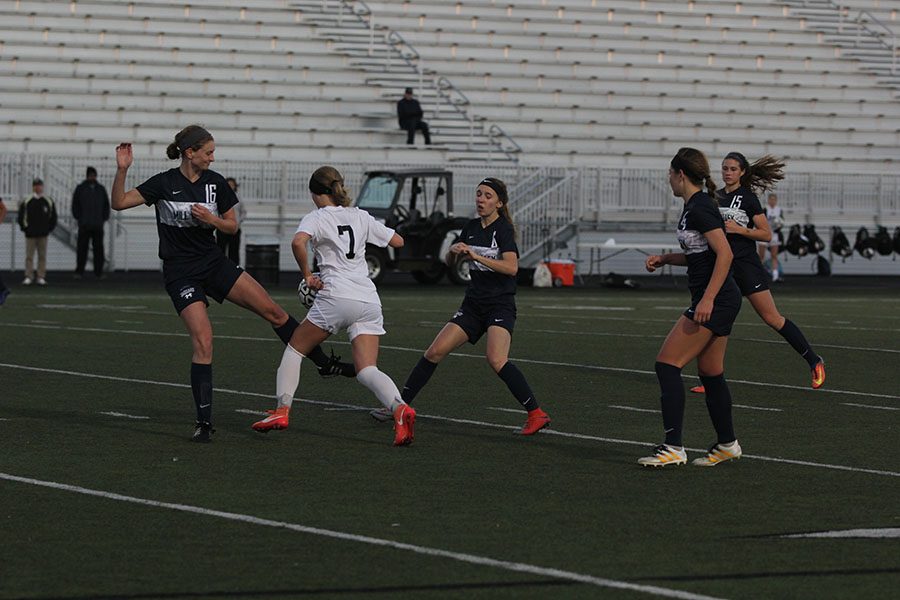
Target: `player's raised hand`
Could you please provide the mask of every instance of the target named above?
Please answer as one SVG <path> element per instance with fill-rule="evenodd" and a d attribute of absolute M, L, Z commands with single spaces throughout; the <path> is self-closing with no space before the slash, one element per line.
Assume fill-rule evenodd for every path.
<path fill-rule="evenodd" d="M 131 143 L 120 143 L 116 148 L 116 157 L 117 167 L 123 169 L 128 169 L 133 163 L 133 152 Z"/>

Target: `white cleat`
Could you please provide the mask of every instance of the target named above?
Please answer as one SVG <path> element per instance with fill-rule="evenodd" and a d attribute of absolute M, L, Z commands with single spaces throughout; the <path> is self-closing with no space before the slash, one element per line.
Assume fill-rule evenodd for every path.
<path fill-rule="evenodd" d="M 683 465 L 687 463 L 687 456 L 683 447 L 678 447 L 664 444 L 654 447 L 652 455 L 638 459 L 638 463 L 643 466 L 652 467 L 659 467 L 673 465 Z"/>
<path fill-rule="evenodd" d="M 696 459 L 691 463 L 696 466 L 711 467 L 723 462 L 739 459 L 742 455 L 742 449 L 736 440 L 728 444 L 724 444 L 718 443 L 711 446 L 707 452 L 706 456 Z"/>

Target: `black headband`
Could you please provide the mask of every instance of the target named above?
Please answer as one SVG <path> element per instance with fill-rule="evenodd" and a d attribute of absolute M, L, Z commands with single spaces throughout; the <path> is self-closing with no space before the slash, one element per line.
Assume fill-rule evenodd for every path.
<path fill-rule="evenodd" d="M 722 161 L 730 159 L 738 161 L 743 171 L 750 172 L 750 166 L 748 161 L 745 156 L 738 152 L 729 152 Z"/>
<path fill-rule="evenodd" d="M 313 177 L 310 178 L 309 185 L 309 190 L 313 193 L 319 195 L 331 195 L 334 193 L 331 186 L 327 186 L 317 180 Z M 334 182 L 331 183 L 332 187 Z"/>
<path fill-rule="evenodd" d="M 213 139 L 211 134 L 208 131 L 201 127 L 197 127 L 189 133 L 184 136 L 178 143 L 178 147 L 181 152 L 185 152 L 188 148 L 192 148 L 198 143 L 205 140 L 209 140 Z"/>
<path fill-rule="evenodd" d="M 478 184 L 479 186 L 484 185 L 489 187 L 496 193 L 498 198 L 502 200 L 505 196 L 501 189 L 495 182 L 488 178 L 485 178 Z"/>
<path fill-rule="evenodd" d="M 676 155 L 672 160 L 670 164 L 671 168 L 675 171 L 681 171 L 693 182 L 704 181 L 705 177 L 701 177 L 694 173 L 681 157 Z"/>

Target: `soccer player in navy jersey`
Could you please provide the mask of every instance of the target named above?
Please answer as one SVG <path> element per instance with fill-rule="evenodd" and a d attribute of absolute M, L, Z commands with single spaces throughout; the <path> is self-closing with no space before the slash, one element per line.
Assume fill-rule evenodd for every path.
<path fill-rule="evenodd" d="M 740 291 L 731 275 L 732 252 L 725 234 L 724 222 L 714 199 L 715 185 L 711 178 L 708 161 L 703 153 L 693 148 L 681 148 L 670 163 L 669 183 L 675 196 L 681 197 L 685 203 L 676 231 L 683 252 L 648 256 L 645 266 L 650 273 L 667 264 L 687 267 L 688 285 L 691 292 L 691 306 L 682 314 L 669 333 L 657 355 L 655 369 L 660 385 L 665 442 L 655 447 L 650 455 L 639 459 L 638 464 L 655 467 L 685 464 L 687 459 L 682 440 L 685 394 L 681 372 L 684 366 L 696 358 L 701 380 L 706 388 L 706 404 L 717 435 L 717 442 L 710 447 L 706 455 L 693 461 L 694 465 L 709 466 L 740 457 L 742 452 L 735 435 L 731 414 L 732 400 L 724 374 L 724 359 L 729 335 L 741 305 Z M 702 190 L 704 184 L 709 194 Z"/>
<path fill-rule="evenodd" d="M 214 229 L 233 234 L 237 228 L 234 206 L 239 202 L 224 177 L 209 168 L 214 159 L 215 143 L 212 135 L 201 126 L 191 125 L 179 131 L 165 152 L 170 159 L 180 159 L 180 166 L 157 174 L 133 189 L 125 192 L 125 179 L 134 159 L 131 144 L 123 143 L 116 147 L 117 169 L 112 189 L 111 208 L 123 210 L 144 204 L 155 208 L 165 287 L 190 335 L 193 349 L 190 378 L 197 415 L 193 442 L 210 442 L 212 433 L 212 327 L 207 314 L 208 296 L 221 303 L 226 299 L 259 315 L 268 321 L 286 345 L 299 323 L 276 303 L 259 283 L 223 254 L 215 243 Z M 353 366 L 338 362 L 335 356 L 328 358 L 318 345 L 310 357 L 318 365 L 323 376 L 356 375 Z"/>
<path fill-rule="evenodd" d="M 784 163 L 771 156 L 764 156 L 751 165 L 743 155 L 737 152 L 730 152 L 722 162 L 722 174 L 725 186 L 716 196 L 725 224 L 728 240 L 734 256 L 732 267 L 733 275 L 742 295 L 746 297 L 762 320 L 783 337 L 808 364 L 811 372 L 811 385 L 814 390 L 819 388 L 825 383 L 825 363 L 821 356 L 815 352 L 800 329 L 791 321 L 780 314 L 775 304 L 769 285 L 769 276 L 762 263 L 756 248 L 756 241 L 769 242 L 773 236 L 766 214 L 753 190 L 764 190 L 783 179 Z M 691 391 L 703 394 L 703 386 L 696 386 Z"/>
<path fill-rule="evenodd" d="M 477 216 L 463 227 L 458 241 L 449 250 L 461 260 L 471 260 L 471 279 L 462 304 L 455 314 L 438 334 L 410 374 L 401 392 L 404 401 L 410 403 L 429 380 L 438 364 L 449 354 L 467 341 L 474 345 L 482 336 L 487 335 L 486 356 L 488 363 L 527 412 L 526 424 L 517 432 L 522 435 L 533 435 L 550 424 L 550 416 L 541 409 L 523 374 L 508 358 L 516 316 L 515 296 L 518 267 L 518 251 L 515 239 L 515 231 L 508 208 L 509 200 L 505 184 L 497 178 L 486 178 L 476 187 L 475 200 Z M 378 420 L 388 420 L 389 416 L 384 410 L 374 410 L 370 414 Z"/>

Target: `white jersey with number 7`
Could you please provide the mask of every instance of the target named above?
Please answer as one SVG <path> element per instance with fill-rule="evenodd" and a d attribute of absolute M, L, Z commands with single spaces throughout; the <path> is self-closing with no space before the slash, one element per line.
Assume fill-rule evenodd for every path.
<path fill-rule="evenodd" d="M 394 235 L 394 231 L 376 220 L 368 213 L 356 207 L 324 206 L 304 216 L 296 230 L 310 235 L 323 286 L 318 295 L 324 298 L 348 298 L 360 301 L 381 304 L 374 284 L 368 277 L 368 268 L 365 258 L 365 249 L 367 242 L 385 248 Z"/>

